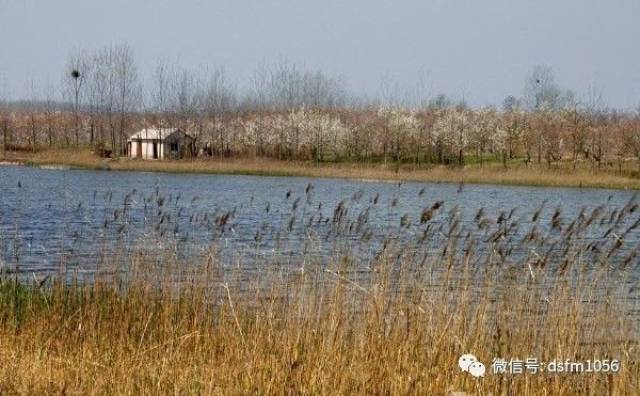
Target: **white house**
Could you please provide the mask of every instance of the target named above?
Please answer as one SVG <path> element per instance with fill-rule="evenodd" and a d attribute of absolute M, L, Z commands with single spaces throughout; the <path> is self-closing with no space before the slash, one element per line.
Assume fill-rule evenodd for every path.
<path fill-rule="evenodd" d="M 154 159 L 178 159 L 193 156 L 193 138 L 188 134 L 177 128 L 145 128 L 132 135 L 127 141 L 127 152 L 129 158 Z"/>

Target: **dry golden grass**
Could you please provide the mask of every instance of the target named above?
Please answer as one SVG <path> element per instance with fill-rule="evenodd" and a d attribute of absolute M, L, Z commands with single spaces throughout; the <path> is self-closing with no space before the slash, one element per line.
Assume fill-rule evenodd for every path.
<path fill-rule="evenodd" d="M 234 174 L 281 176 L 329 177 L 380 180 L 400 180 L 415 181 L 519 185 L 585 187 L 627 189 L 640 189 L 640 184 L 635 163 L 625 163 L 621 171 L 616 167 L 594 171 L 588 163 L 579 163 L 575 170 L 571 162 L 554 164 L 550 169 L 545 165 L 532 164 L 525 166 L 521 162 L 511 163 L 506 170 L 500 163 L 489 163 L 481 167 L 477 164 L 460 167 L 433 166 L 428 168 L 403 165 L 396 172 L 395 165 L 370 164 L 324 163 L 318 166 L 311 162 L 291 161 L 281 161 L 265 159 L 228 159 L 165 161 L 149 161 L 122 159 L 112 160 L 103 160 L 95 156 L 88 150 L 69 150 L 46 150 L 35 154 L 19 154 L 5 153 L 3 159 L 7 161 L 16 161 L 33 165 L 64 165 L 77 168 L 190 173 Z"/>
<path fill-rule="evenodd" d="M 306 253 L 253 263 L 218 261 L 213 248 L 207 262 L 184 262 L 167 252 L 161 263 L 148 256 L 120 256 L 109 250 L 103 252 L 113 267 L 101 266 L 95 278 L 87 279 L 63 271 L 55 278 L 16 281 L 12 275 L 2 274 L 0 284 L 0 394 L 320 394 L 335 395 L 406 394 L 445 395 L 454 392 L 488 395 L 635 395 L 640 387 L 637 256 L 620 243 L 640 224 L 634 214 L 639 208 L 633 199 L 621 209 L 589 210 L 556 225 L 534 221 L 526 234 L 511 235 L 517 219 L 497 220 L 476 215 L 472 229 L 491 223 L 480 238 L 465 238 L 457 216 L 431 220 L 434 205 L 421 212 L 430 216 L 405 244 L 392 229 L 385 231 L 385 247 L 376 251 L 375 258 L 363 260 L 352 253 L 374 245 L 363 230 L 357 242 L 343 239 L 339 231 L 365 220 L 355 213 L 344 219 L 336 207 L 331 227 L 336 239 L 317 241 L 335 246 L 323 259 Z M 33 164 L 65 164 L 79 167 L 194 172 L 281 174 L 301 172 L 331 173 L 342 177 L 398 178 L 392 170 L 344 165 L 320 166 L 269 161 L 100 161 L 87 152 L 57 152 L 41 153 L 28 159 Z M 619 359 L 619 373 L 549 373 L 505 375 L 490 372 L 493 358 L 533 358 L 543 362 Z M 473 352 L 488 368 L 487 376 L 477 380 L 457 367 L 458 356 Z M 498 169 L 414 171 L 415 177 L 431 177 L 439 173 L 469 176 L 473 171 L 498 174 Z M 604 231 L 594 226 L 604 221 L 612 238 L 599 237 L 595 246 L 590 237 Z M 418 243 L 429 252 L 421 255 L 414 248 Z M 509 253 L 526 250 L 527 258 Z M 412 170 L 402 169 L 400 175 L 410 175 Z M 253 265 L 258 271 L 244 271 Z M 546 233 L 547 225 L 557 228 Z M 436 236 L 447 235 L 441 243 Z"/>
<path fill-rule="evenodd" d="M 445 271 L 404 272 L 389 260 L 381 260 L 368 280 L 348 279 L 348 259 L 326 269 L 310 265 L 304 273 L 271 271 L 249 282 L 249 291 L 238 292 L 236 277 L 210 264 L 176 282 L 137 258 L 127 281 L 104 276 L 91 285 L 85 283 L 30 285 L 19 284 L 5 279 L 0 285 L 0 393 L 5 394 L 323 394 L 330 395 L 411 394 L 440 395 L 458 391 L 486 395 L 633 395 L 640 387 L 638 340 L 633 318 L 618 292 L 623 276 L 614 277 L 604 269 L 588 275 L 574 267 L 561 274 L 540 269 L 511 271 L 495 267 L 480 270 L 463 263 L 454 263 Z M 621 359 L 619 373 L 492 375 L 490 365 L 493 357 L 549 360 Z M 471 352 L 487 365 L 487 376 L 476 380 L 456 367 L 459 355 Z"/>

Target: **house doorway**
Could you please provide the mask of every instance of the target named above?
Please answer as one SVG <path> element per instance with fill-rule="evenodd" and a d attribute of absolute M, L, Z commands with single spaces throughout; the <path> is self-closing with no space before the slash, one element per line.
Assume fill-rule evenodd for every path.
<path fill-rule="evenodd" d="M 142 158 L 142 141 L 140 140 L 138 140 L 137 143 L 136 158 Z"/>
<path fill-rule="evenodd" d="M 152 143 L 153 153 L 153 159 L 158 159 L 158 142 L 154 142 Z"/>

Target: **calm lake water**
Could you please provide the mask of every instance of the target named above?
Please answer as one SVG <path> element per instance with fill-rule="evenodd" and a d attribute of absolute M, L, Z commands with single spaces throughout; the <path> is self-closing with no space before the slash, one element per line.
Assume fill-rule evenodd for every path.
<path fill-rule="evenodd" d="M 494 251 L 515 259 L 565 249 L 562 240 L 577 227 L 574 219 L 586 227 L 571 238 L 579 247 L 591 249 L 594 261 L 613 248 L 610 259 L 635 263 L 640 237 L 634 192 L 614 190 L 421 183 L 374 182 L 331 179 L 171 174 L 109 171 L 53 170 L 4 165 L 0 169 L 0 263 L 4 271 L 23 273 L 54 273 L 62 263 L 79 271 L 93 271 L 98 264 L 115 257 L 125 258 L 138 248 L 151 255 L 168 247 L 184 258 L 184 262 L 206 256 L 213 249 L 227 259 L 227 266 L 241 261 L 249 269 L 260 271 L 258 257 L 277 257 L 294 265 L 305 257 L 326 258 L 345 247 L 365 264 L 386 244 L 395 243 L 426 251 L 439 251 L 451 237 L 463 241 L 475 238 L 474 248 L 479 252 Z M 539 236 L 537 242 L 522 242 L 533 229 Z M 540 216 L 533 215 L 540 208 Z"/>

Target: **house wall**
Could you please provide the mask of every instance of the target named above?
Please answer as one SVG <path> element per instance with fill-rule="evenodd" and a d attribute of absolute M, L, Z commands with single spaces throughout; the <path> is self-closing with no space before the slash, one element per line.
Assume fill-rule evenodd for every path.
<path fill-rule="evenodd" d="M 133 141 L 128 141 L 127 144 L 128 154 L 129 158 L 135 158 L 137 155 L 137 143 Z"/>
<path fill-rule="evenodd" d="M 182 132 L 177 132 L 167 136 L 163 136 L 163 140 L 143 139 L 136 139 L 127 141 L 129 158 L 154 159 L 153 152 L 154 142 L 157 146 L 157 159 L 173 159 L 188 158 L 195 154 L 191 152 L 193 139 Z M 171 149 L 173 145 L 174 150 Z"/>
<path fill-rule="evenodd" d="M 141 159 L 153 159 L 153 147 L 154 141 L 157 145 L 157 149 L 158 159 L 163 159 L 166 149 L 164 144 L 157 140 L 143 140 L 141 143 Z M 129 156 L 131 158 L 138 158 L 138 148 L 139 144 L 138 141 L 131 141 Z"/>
<path fill-rule="evenodd" d="M 152 157 L 152 151 L 151 142 L 145 141 L 143 141 L 142 144 L 142 158 L 145 159 L 151 159 Z"/>
<path fill-rule="evenodd" d="M 179 159 L 184 158 L 190 156 L 185 151 L 188 147 L 184 147 L 189 143 L 189 139 L 185 135 L 180 133 L 176 133 L 167 137 L 164 141 L 163 147 L 164 159 Z M 175 148 L 173 151 L 171 147 L 173 144 Z"/>
<path fill-rule="evenodd" d="M 166 142 L 162 144 L 163 158 L 164 159 L 174 159 L 172 158 L 171 157 L 171 147 L 169 143 Z"/>
<path fill-rule="evenodd" d="M 153 152 L 153 147 L 155 143 L 157 146 L 157 159 L 163 159 L 163 144 L 159 141 L 150 140 L 148 141 L 142 141 L 142 159 L 154 159 Z"/>

